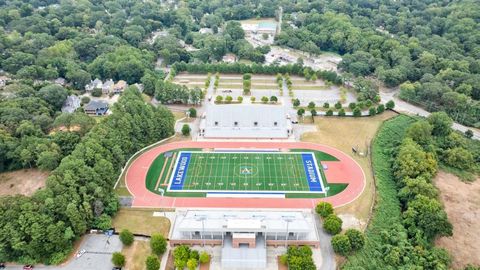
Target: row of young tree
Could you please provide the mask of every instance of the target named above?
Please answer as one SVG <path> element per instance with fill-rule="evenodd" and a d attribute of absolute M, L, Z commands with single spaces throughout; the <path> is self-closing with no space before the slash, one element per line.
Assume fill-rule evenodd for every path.
<path fill-rule="evenodd" d="M 0 250 L 0 261 L 15 261 L 29 263 L 43 262 L 49 264 L 55 264 L 64 260 L 72 248 L 72 243 L 90 228 L 107 229 L 111 227 L 111 216 L 117 211 L 118 205 L 117 198 L 113 191 L 113 186 L 126 160 L 139 149 L 173 134 L 173 114 L 161 106 L 157 108 L 144 102 L 141 95 L 135 87 L 129 87 L 112 109 L 113 113 L 91 130 L 67 157 L 63 158 L 59 166 L 52 172 L 47 181 L 47 186 L 30 197 L 18 196 L 0 198 L 0 240 L 2 248 Z"/>

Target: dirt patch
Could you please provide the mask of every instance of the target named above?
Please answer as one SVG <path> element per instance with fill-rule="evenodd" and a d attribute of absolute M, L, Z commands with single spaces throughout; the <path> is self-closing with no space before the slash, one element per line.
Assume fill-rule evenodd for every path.
<path fill-rule="evenodd" d="M 343 222 L 342 227 L 343 230 L 351 229 L 351 228 L 360 230 L 365 226 L 365 222 L 362 221 L 355 217 L 354 215 L 350 214 L 339 214 L 341 215 L 337 215 L 342 219 Z"/>
<path fill-rule="evenodd" d="M 126 261 L 125 269 L 132 269 L 141 270 L 146 269 L 145 263 L 146 259 L 151 253 L 150 245 L 148 241 L 139 240 L 135 240 L 133 244 L 129 247 L 123 247 L 122 253 L 125 255 Z"/>
<path fill-rule="evenodd" d="M 43 171 L 36 169 L 24 169 L 10 172 L 0 173 L 0 196 L 13 195 L 23 195 L 30 196 L 36 191 L 44 187 L 46 183 L 46 180 L 49 175 L 49 172 Z"/>
<path fill-rule="evenodd" d="M 366 176 L 366 186 L 364 191 L 360 197 L 354 202 L 342 207 L 336 209 L 337 214 L 348 214 L 359 220 L 360 224 L 366 225 L 374 199 L 374 185 L 372 173 L 370 166 L 369 159 L 352 153 L 352 147 L 358 148 L 358 152 L 367 153 L 369 144 L 375 136 L 377 130 L 384 121 L 396 115 L 395 113 L 388 111 L 382 114 L 372 117 L 352 118 L 354 117 L 315 117 L 315 123 L 318 131 L 302 134 L 301 141 L 313 142 L 326 145 L 337 148 L 353 158 L 362 168 Z"/>
<path fill-rule="evenodd" d="M 449 219 L 453 226 L 453 237 L 442 237 L 436 241 L 436 245 L 447 249 L 452 256 L 453 261 L 452 266 L 455 269 L 463 269 L 467 264 L 480 265 L 480 257 L 478 244 L 480 241 L 480 177 L 475 182 L 469 183 L 462 182 L 459 178 L 452 174 L 440 171 L 434 180 L 436 185 L 440 191 L 440 197 L 447 213 Z"/>

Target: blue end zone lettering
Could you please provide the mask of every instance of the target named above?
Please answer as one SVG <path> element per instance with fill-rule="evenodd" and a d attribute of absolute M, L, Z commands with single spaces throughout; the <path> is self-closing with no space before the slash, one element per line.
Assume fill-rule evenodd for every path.
<path fill-rule="evenodd" d="M 323 191 L 321 183 L 322 179 L 320 177 L 318 173 L 317 165 L 314 160 L 313 155 L 312 153 L 303 153 L 302 157 L 304 168 L 309 186 L 310 191 L 322 192 Z"/>
<path fill-rule="evenodd" d="M 183 189 L 184 181 L 186 177 L 189 163 L 191 155 L 191 153 L 181 153 L 178 159 L 178 162 L 175 170 L 170 189 L 173 190 L 181 190 Z"/>

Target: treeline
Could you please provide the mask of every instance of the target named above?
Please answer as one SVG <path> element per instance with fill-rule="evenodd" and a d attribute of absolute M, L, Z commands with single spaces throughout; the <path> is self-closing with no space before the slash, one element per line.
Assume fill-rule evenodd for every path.
<path fill-rule="evenodd" d="M 364 248 L 356 254 L 348 257 L 348 261 L 342 269 L 406 269 L 418 267 L 425 269 L 448 269 L 451 261 L 448 253 L 444 250 L 434 246 L 434 240 L 438 237 L 452 235 L 452 227 L 438 197 L 438 191 L 432 181 L 440 164 L 447 166 L 478 173 L 478 163 L 480 159 L 479 145 L 478 141 L 469 140 L 459 133 L 453 132 L 451 128 L 452 120 L 444 113 L 435 113 L 426 119 L 413 118 L 405 115 L 398 116 L 384 123 L 377 135 L 373 144 L 372 155 L 377 191 L 377 201 L 372 219 L 366 231 L 366 243 Z"/>
<path fill-rule="evenodd" d="M 75 148 L 72 153 L 63 159 L 58 167 L 49 175 L 46 188 L 36 192 L 32 197 L 16 196 L 1 197 L 0 202 L 0 244 L 0 261 L 15 261 L 28 263 L 43 262 L 49 264 L 57 264 L 64 260 L 72 248 L 72 243 L 90 228 L 108 229 L 111 225 L 110 216 L 117 212 L 118 204 L 116 196 L 113 192 L 113 186 L 127 158 L 143 147 L 173 134 L 173 116 L 167 109 L 146 104 L 135 87 L 129 87 L 112 109 L 113 113 L 91 130 Z"/>
<path fill-rule="evenodd" d="M 253 74 L 269 74 L 274 75 L 279 74 L 286 74 L 303 76 L 307 73 L 309 77 L 314 73 L 319 78 L 328 81 L 337 85 L 343 83 L 343 78 L 335 72 L 322 70 L 315 71 L 308 67 L 306 68 L 298 64 L 290 64 L 282 66 L 272 65 L 265 65 L 254 63 L 250 65 L 239 63 L 227 64 L 229 63 L 219 63 L 215 64 L 205 63 L 196 64 L 190 63 L 181 62 L 173 64 L 172 68 L 177 72 L 201 73 L 202 74 L 219 72 L 220 73 L 233 73 L 244 74 L 248 73 Z"/>
<path fill-rule="evenodd" d="M 70 154 L 83 135 L 89 131 L 95 124 L 95 120 L 82 113 L 66 114 L 60 113 L 60 109 L 67 96 L 67 90 L 58 85 L 32 86 L 20 82 L 6 86 L 3 90 L 9 98 L 0 101 L 0 172 L 14 169 L 38 167 L 43 170 L 52 170 L 56 168 L 63 157 Z"/>
<path fill-rule="evenodd" d="M 163 104 L 171 104 L 175 103 L 190 104 L 195 105 L 199 104 L 203 94 L 202 90 L 198 87 L 191 89 L 183 85 L 176 84 L 169 81 L 158 80 L 155 86 L 155 98 Z"/>
<path fill-rule="evenodd" d="M 420 83 L 421 93 L 415 96 L 415 101 L 431 111 L 435 111 L 450 107 L 449 116 L 462 123 L 472 125 L 479 122 L 478 103 L 480 99 L 480 59 L 478 53 L 480 48 L 478 35 L 480 11 L 477 1 L 471 0 L 464 0 L 452 2 L 420 1 L 401 1 L 387 2 L 375 0 L 361 5 L 349 0 L 349 4 L 341 5 L 336 1 L 326 1 L 315 10 L 307 12 L 299 12 L 286 17 L 286 22 L 289 16 L 296 28 L 284 23 L 281 34 L 277 38 L 276 43 L 312 53 L 323 51 L 333 51 L 344 55 L 339 68 L 358 76 L 375 75 L 388 86 L 396 86 L 407 81 Z"/>

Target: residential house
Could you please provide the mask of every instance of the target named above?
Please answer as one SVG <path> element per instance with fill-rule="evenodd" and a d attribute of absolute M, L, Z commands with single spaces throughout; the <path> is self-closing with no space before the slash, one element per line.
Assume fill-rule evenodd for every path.
<path fill-rule="evenodd" d="M 66 82 L 65 78 L 60 77 L 56 79 L 55 78 L 54 83 L 59 85 L 61 86 L 65 86 Z"/>
<path fill-rule="evenodd" d="M 100 79 L 96 78 L 96 79 L 92 81 L 84 87 L 87 92 L 90 92 L 94 90 L 95 89 L 102 89 L 103 87 L 103 83 Z"/>
<path fill-rule="evenodd" d="M 103 101 L 93 100 L 88 103 L 88 104 L 84 106 L 84 110 L 86 114 L 93 115 L 104 115 L 107 113 L 108 109 L 108 103 Z"/>
<path fill-rule="evenodd" d="M 0 87 L 2 87 L 6 86 L 7 82 L 9 79 L 8 77 L 4 76 L 0 76 Z"/>
<path fill-rule="evenodd" d="M 113 80 L 111 79 L 108 80 L 103 84 L 102 91 L 103 94 L 108 94 L 114 91 L 113 90 L 115 84 Z"/>
<path fill-rule="evenodd" d="M 113 93 L 116 94 L 123 92 L 127 87 L 127 82 L 123 80 L 118 81 L 114 86 L 113 89 Z"/>
<path fill-rule="evenodd" d="M 80 107 L 81 101 L 79 97 L 75 95 L 72 95 L 68 96 L 63 105 L 61 111 L 65 113 L 71 113 L 75 112 L 76 109 Z"/>
<path fill-rule="evenodd" d="M 235 63 L 237 60 L 236 55 L 231 53 L 229 53 L 227 54 L 222 57 L 222 61 L 228 63 Z"/>
<path fill-rule="evenodd" d="M 213 34 L 213 29 L 209 28 L 200 28 L 199 31 L 200 34 Z"/>

